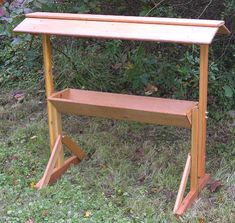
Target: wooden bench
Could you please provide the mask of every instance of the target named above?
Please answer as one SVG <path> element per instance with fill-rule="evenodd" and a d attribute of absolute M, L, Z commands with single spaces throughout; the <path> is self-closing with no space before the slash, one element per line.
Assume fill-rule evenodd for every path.
<path fill-rule="evenodd" d="M 188 156 L 179 189 L 173 213 L 181 216 L 187 208 L 197 197 L 201 189 L 205 186 L 209 179 L 209 175 L 205 172 L 206 126 L 207 94 L 208 72 L 208 56 L 209 46 L 216 34 L 229 34 L 228 30 L 225 26 L 223 21 L 217 20 L 180 19 L 147 17 L 119 16 L 99 15 L 56 13 L 48 13 L 39 12 L 26 15 L 26 19 L 19 24 L 13 31 L 18 32 L 37 34 L 41 34 L 43 42 L 44 69 L 46 86 L 46 92 L 48 100 L 48 115 L 51 155 L 43 176 L 36 186 L 40 189 L 51 183 L 55 182 L 68 168 L 72 164 L 79 163 L 86 155 L 82 149 L 67 136 L 62 134 L 61 113 L 71 113 L 79 115 L 94 116 L 115 119 L 121 119 L 165 125 L 171 125 L 179 127 L 191 128 L 191 150 Z M 59 92 L 55 91 L 53 82 L 52 61 L 52 51 L 50 41 L 50 35 L 74 36 L 80 38 L 91 38 L 114 39 L 178 43 L 189 44 L 198 44 L 200 47 L 200 67 L 199 98 L 199 102 L 169 99 L 99 92 L 74 89 L 66 89 Z M 63 144 L 75 155 L 64 161 Z M 184 199 L 183 197 L 189 175 L 190 173 L 190 190 Z"/>

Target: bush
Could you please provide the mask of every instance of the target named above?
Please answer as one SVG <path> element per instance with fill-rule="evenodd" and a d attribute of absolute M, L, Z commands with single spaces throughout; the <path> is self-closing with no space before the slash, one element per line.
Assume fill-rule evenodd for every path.
<path fill-rule="evenodd" d="M 0 8 L 2 26 L 0 30 L 1 45 L 0 60 L 1 69 L 0 78 L 1 87 L 22 87 L 37 86 L 38 90 L 43 87 L 42 63 L 40 38 L 34 38 L 28 35 L 15 36 L 11 31 L 23 18 L 25 13 L 33 11 L 53 11 L 62 12 L 111 14 L 176 17 L 219 19 L 224 19 L 233 33 L 229 36 L 217 37 L 210 49 L 209 84 L 209 96 L 208 100 L 211 111 L 222 111 L 232 109 L 235 105 L 235 67 L 234 63 L 235 55 L 234 33 L 232 25 L 232 18 L 235 1 L 226 0 L 208 3 L 190 2 L 190 7 L 181 1 L 162 1 L 155 3 L 146 0 L 136 1 L 132 0 L 128 1 L 98 1 L 72 1 L 60 0 L 56 1 L 34 0 L 18 1 L 6 1 Z M 64 38 L 56 38 L 53 45 L 55 60 L 55 71 L 57 82 L 57 87 L 62 88 L 68 86 L 118 92 L 125 91 L 129 93 L 142 94 L 148 93 L 149 86 L 155 89 L 149 94 L 165 97 L 192 99 L 197 99 L 198 95 L 199 53 L 198 47 L 194 46 L 188 47 L 176 44 L 160 44 L 120 41 L 77 40 Z M 215 119 L 220 117 L 219 112 L 213 112 Z"/>

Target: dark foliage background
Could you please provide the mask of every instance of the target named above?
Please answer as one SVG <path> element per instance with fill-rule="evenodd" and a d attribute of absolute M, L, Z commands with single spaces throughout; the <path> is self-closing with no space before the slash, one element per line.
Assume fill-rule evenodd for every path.
<path fill-rule="evenodd" d="M 137 1 L 131 0 L 126 1 L 122 0 L 106 1 L 97 0 L 91 1 L 84 0 L 78 1 L 59 0 L 55 1 L 37 0 L 22 0 L 8 1 L 0 0 L 0 67 L 0 88 L 21 89 L 26 89 L 33 94 L 43 94 L 44 86 L 40 37 L 27 35 L 16 36 L 11 30 L 24 18 L 24 14 L 34 11 L 44 11 L 125 15 L 193 18 L 225 20 L 227 27 L 231 30 L 231 35 L 216 37 L 210 49 L 209 84 L 209 108 L 213 118 L 220 119 L 225 111 L 233 109 L 235 104 L 235 44 L 234 40 L 235 0 L 218 1 L 204 0 L 197 1 L 187 0 L 161 0 L 155 1 L 141 0 Z M 54 68 L 56 78 L 57 88 L 63 88 L 69 86 L 73 87 L 116 92 L 124 92 L 138 94 L 149 94 L 155 96 L 191 99 L 197 100 L 198 94 L 198 78 L 199 46 L 187 46 L 175 44 L 162 44 L 138 42 L 93 40 L 93 39 L 80 40 L 61 37 L 53 41 L 54 56 L 55 61 Z"/>

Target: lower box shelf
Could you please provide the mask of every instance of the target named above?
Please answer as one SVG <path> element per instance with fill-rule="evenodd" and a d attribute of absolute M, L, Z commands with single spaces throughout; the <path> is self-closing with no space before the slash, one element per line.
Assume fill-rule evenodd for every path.
<path fill-rule="evenodd" d="M 191 111 L 193 107 L 197 106 L 198 102 L 191 101 L 168 99 L 144 96 L 128 95 L 124 94 L 108 93 L 84 90 L 72 89 L 65 89 L 52 95 L 48 99 L 57 109 L 60 113 L 68 113 L 87 116 L 92 116 L 115 119 L 138 121 L 141 122 L 182 127 L 191 128 Z"/>

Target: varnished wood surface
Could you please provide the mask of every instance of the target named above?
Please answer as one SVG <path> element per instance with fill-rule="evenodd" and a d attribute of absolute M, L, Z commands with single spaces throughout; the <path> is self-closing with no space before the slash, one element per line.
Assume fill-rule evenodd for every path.
<path fill-rule="evenodd" d="M 28 18 L 40 18 L 57 19 L 74 20 L 95 21 L 119 22 L 136 23 L 154 24 L 173 25 L 197 26 L 214 27 L 218 27 L 222 25 L 224 25 L 224 21 L 220 20 L 214 20 L 194 19 L 172 18 L 153 17 L 129 16 L 106 15 L 90 14 L 83 14 L 65 13 L 61 13 L 41 12 L 33 12 L 35 13 L 30 13 L 25 16 Z"/>
<path fill-rule="evenodd" d="M 180 184 L 176 200 L 175 205 L 173 211 L 174 214 L 176 214 L 178 209 L 180 206 L 181 202 L 182 202 L 186 187 L 190 171 L 191 167 L 191 156 L 189 153 L 187 159 L 184 170 Z"/>
<path fill-rule="evenodd" d="M 78 158 L 77 156 L 73 156 L 69 158 L 68 158 L 61 167 L 57 168 L 54 169 L 52 173 L 49 181 L 48 184 L 51 184 L 57 181 L 67 170 L 68 169 L 69 169 L 71 165 L 73 165 L 77 164 L 81 162 Z"/>
<path fill-rule="evenodd" d="M 67 146 L 68 149 L 81 160 L 85 158 L 86 157 L 86 153 L 74 142 L 71 138 L 65 135 L 63 135 L 62 138 L 62 143 Z"/>
<path fill-rule="evenodd" d="M 194 19 L 172 18 L 152 17 L 130 16 L 121 16 L 89 14 L 83 14 L 63 13 L 59 13 L 37 12 L 33 12 L 35 13 L 30 13 L 25 16 L 28 18 L 41 18 L 52 19 L 56 19 L 75 20 L 92 21 L 115 22 L 136 23 L 151 24 L 174 25 L 192 26 L 209 27 L 218 27 L 218 33 L 221 34 L 229 34 L 230 32 L 226 27 L 224 24 L 224 21 L 220 20 L 214 20 Z"/>
<path fill-rule="evenodd" d="M 108 93 L 83 90 L 68 89 L 61 92 L 56 93 L 51 97 L 49 97 L 49 101 L 62 113 L 71 113 L 81 115 L 93 116 L 117 119 L 131 120 L 149 123 L 153 123 L 171 125 L 190 128 L 191 126 L 186 114 L 195 106 L 197 105 L 197 102 L 178 100 L 157 98 L 153 97 L 140 96 L 120 94 Z"/>
<path fill-rule="evenodd" d="M 191 164 L 190 183 L 190 190 L 198 192 L 198 155 L 199 137 L 198 128 L 199 122 L 198 107 L 196 107 L 192 109 L 192 121 L 191 140 Z"/>
<path fill-rule="evenodd" d="M 88 21 L 78 20 L 66 20 L 50 19 L 26 18 L 23 22 L 18 25 L 14 30 L 15 32 L 19 32 L 39 34 L 50 34 L 68 36 L 74 36 L 82 38 L 94 38 L 117 39 L 148 41 L 168 42 L 183 43 L 208 44 L 211 43 L 219 27 L 202 27 L 194 26 L 172 25 L 150 24 L 133 23 L 113 22 Z"/>
<path fill-rule="evenodd" d="M 199 158 L 198 163 L 199 161 L 198 168 L 198 173 L 200 177 L 204 176 L 206 172 L 206 120 L 207 102 L 208 82 L 208 66 L 209 46 L 207 45 L 202 45 L 204 46 L 200 46 L 200 70 L 199 91 Z"/>
<path fill-rule="evenodd" d="M 45 171 L 43 176 L 39 183 L 39 189 L 43 188 L 44 187 L 48 184 L 54 168 L 57 160 L 58 159 L 62 149 L 62 143 L 61 138 L 62 138 L 60 134 L 57 138 L 53 149 L 49 160 Z"/>
<path fill-rule="evenodd" d="M 198 193 L 197 191 L 194 191 L 190 190 L 189 192 L 182 202 L 179 208 L 176 212 L 176 215 L 180 216 L 183 215 L 187 208 L 189 208 L 193 202 L 197 199 Z M 205 174 L 204 177 L 202 177 L 199 179 L 198 190 L 200 192 L 206 185 L 209 181 L 210 180 L 210 176 L 209 174 Z"/>
<path fill-rule="evenodd" d="M 54 91 L 53 75 L 52 66 L 52 49 L 50 41 L 50 36 L 48 35 L 43 35 L 42 40 L 43 49 L 44 69 L 45 84 L 47 97 L 49 97 Z M 48 115 L 48 121 L 50 140 L 50 145 L 51 151 L 53 150 L 55 142 L 59 134 L 60 136 L 62 132 L 61 116 L 52 104 L 48 101 L 47 105 Z M 62 148 L 57 161 L 56 166 L 59 167 L 63 165 L 64 159 L 63 149 Z"/>

